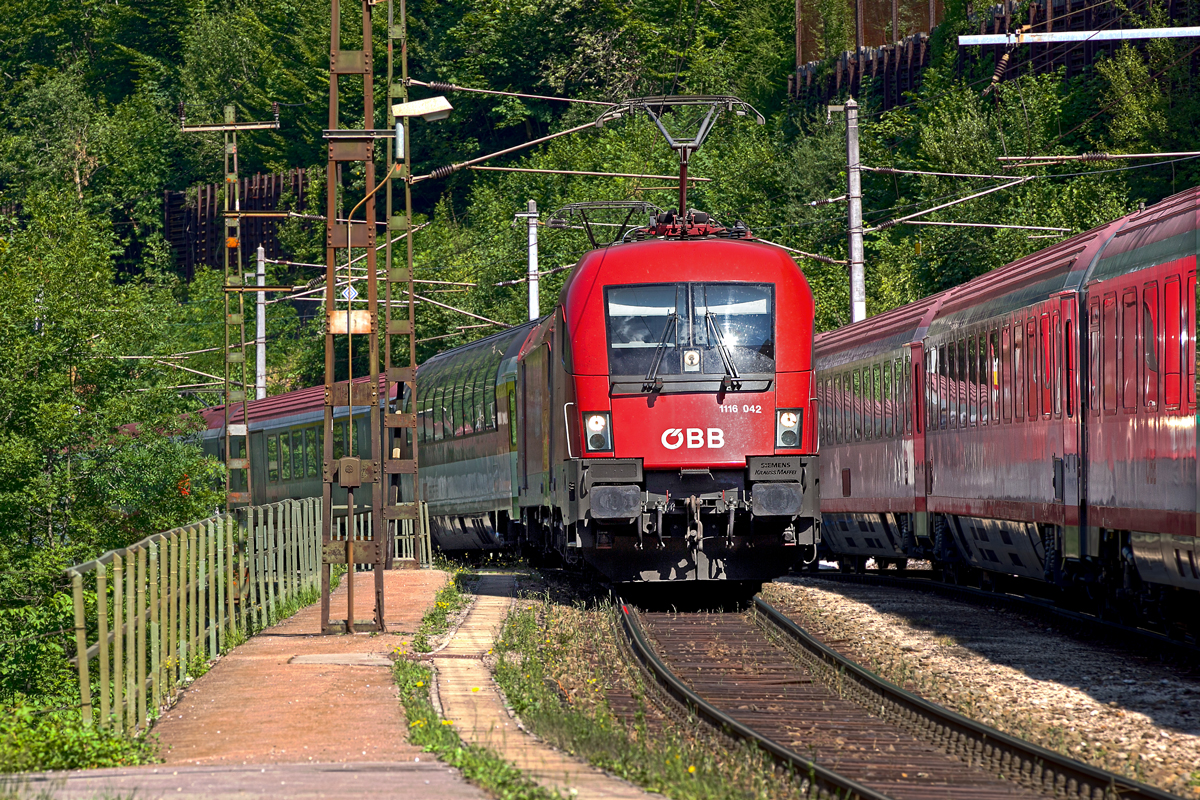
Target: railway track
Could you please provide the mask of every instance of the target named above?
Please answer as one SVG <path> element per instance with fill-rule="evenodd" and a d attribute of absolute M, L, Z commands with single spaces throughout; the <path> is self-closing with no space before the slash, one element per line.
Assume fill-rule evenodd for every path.
<path fill-rule="evenodd" d="M 802 575 L 836 583 L 851 583 L 929 592 L 942 596 L 978 604 L 982 603 L 1023 613 L 1070 627 L 1086 635 L 1089 640 L 1099 640 L 1146 655 L 1152 655 L 1173 659 L 1192 666 L 1200 665 L 1200 644 L 1172 638 L 1159 632 L 1103 619 L 1097 616 L 1058 607 L 1045 598 L 1002 591 L 992 591 L 956 584 L 944 583 L 933 578 L 910 575 L 904 577 L 866 573 L 813 572 Z"/>
<path fill-rule="evenodd" d="M 620 607 L 623 628 L 635 657 L 666 694 L 728 737 L 753 743 L 808 782 L 810 796 L 903 800 L 1046 797 L 1166 800 L 1174 795 L 1076 761 L 975 722 L 893 686 L 822 644 L 759 597 L 747 613 L 697 614 L 638 613 L 623 603 Z"/>

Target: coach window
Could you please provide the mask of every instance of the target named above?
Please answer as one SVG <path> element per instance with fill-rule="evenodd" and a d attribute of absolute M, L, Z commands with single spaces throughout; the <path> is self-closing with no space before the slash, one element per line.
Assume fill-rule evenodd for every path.
<path fill-rule="evenodd" d="M 1042 314 L 1042 347 L 1038 348 L 1038 354 L 1042 360 L 1042 371 L 1038 376 L 1042 384 L 1042 416 L 1050 420 L 1050 415 L 1054 409 L 1054 330 L 1050 325 L 1050 314 Z"/>
<path fill-rule="evenodd" d="M 1024 341 L 1024 321 L 1018 318 L 1013 324 L 1013 341 L 1012 354 L 1013 376 L 1014 418 L 1018 422 L 1024 419 L 1025 397 Z"/>
<path fill-rule="evenodd" d="M 852 388 L 852 420 L 854 435 L 854 441 L 861 441 L 863 437 L 863 426 L 862 401 L 863 389 L 861 371 L 860 369 L 856 369 L 851 372 Z"/>
<path fill-rule="evenodd" d="M 285 431 L 279 435 L 279 447 L 278 460 L 281 481 L 289 481 L 291 478 L 291 450 L 289 438 L 289 433 Z"/>
<path fill-rule="evenodd" d="M 892 437 L 895 431 L 894 418 L 895 401 L 893 395 L 893 382 L 892 378 L 894 366 L 893 361 L 889 360 L 882 365 L 882 395 L 883 399 L 882 408 L 883 428 L 882 435 L 888 438 Z"/>
<path fill-rule="evenodd" d="M 1053 388 L 1053 395 L 1054 417 L 1061 418 L 1062 411 L 1062 385 L 1064 378 L 1064 366 L 1062 362 L 1063 344 L 1063 335 L 1062 324 L 1059 310 L 1054 310 L 1051 315 L 1052 354 Z"/>
<path fill-rule="evenodd" d="M 1089 362 L 1088 387 L 1087 403 L 1092 416 L 1099 416 L 1101 407 L 1100 390 L 1102 375 L 1101 363 L 1102 351 L 1100 319 L 1100 299 L 1093 299 L 1090 303 L 1088 313 L 1088 330 Z"/>
<path fill-rule="evenodd" d="M 1025 343 L 1026 367 L 1025 371 L 1027 392 L 1026 419 L 1034 422 L 1039 416 L 1039 405 L 1040 393 L 1039 388 L 1037 324 L 1035 319 L 1029 319 L 1025 325 L 1026 338 Z"/>
<path fill-rule="evenodd" d="M 873 438 L 873 411 L 871 366 L 867 364 L 862 370 L 861 394 L 859 404 L 862 419 L 863 437 L 867 441 Z"/>
<path fill-rule="evenodd" d="M 1115 293 L 1109 293 L 1103 297 L 1103 357 L 1103 409 L 1106 414 L 1115 413 L 1117 408 L 1117 302 Z"/>
<path fill-rule="evenodd" d="M 979 419 L 979 385 L 977 339 L 972 335 L 967 338 L 966 344 L 967 370 L 967 414 L 966 421 L 971 426 L 977 426 Z"/>
<path fill-rule="evenodd" d="M 1138 363 L 1138 347 L 1137 292 L 1135 288 L 1122 292 L 1122 313 L 1121 380 L 1121 388 L 1122 406 L 1125 411 L 1132 412 L 1137 409 Z"/>
<path fill-rule="evenodd" d="M 1012 346 L 1011 328 L 1006 324 L 1000 331 L 1001 342 L 1000 357 L 1000 394 L 1001 416 L 1005 422 L 1011 422 L 1012 418 L 1013 402 Z"/>
<path fill-rule="evenodd" d="M 934 403 L 934 396 L 936 389 L 936 348 L 931 348 L 923 351 L 923 365 L 921 373 L 925 381 L 920 395 L 925 431 L 936 429 L 936 423 Z"/>
<path fill-rule="evenodd" d="M 1158 403 L 1159 362 L 1158 353 L 1158 288 L 1156 283 L 1148 283 L 1143 289 L 1142 298 L 1143 400 L 1145 407 L 1150 410 L 1156 410 Z"/>
<path fill-rule="evenodd" d="M 846 438 L 846 397 L 842 382 L 841 375 L 833 379 L 833 412 L 834 440 L 840 444 Z"/>
<path fill-rule="evenodd" d="M 1000 402 L 1001 397 L 1000 338 L 998 330 L 994 329 L 989 333 L 989 343 L 987 377 L 990 399 L 990 418 L 993 423 L 998 423 L 1001 417 Z"/>
<path fill-rule="evenodd" d="M 850 373 L 849 424 L 849 430 L 852 436 L 851 441 L 862 441 L 861 394 L 861 372 L 856 368 Z"/>
<path fill-rule="evenodd" d="M 948 425 L 946 417 L 946 345 L 940 345 L 931 352 L 932 361 L 931 367 L 927 374 L 930 384 L 931 415 L 928 424 L 930 430 L 944 430 Z"/>
<path fill-rule="evenodd" d="M 1067 319 L 1063 327 L 1064 331 L 1063 348 L 1065 363 L 1065 377 L 1066 413 L 1069 418 L 1074 416 L 1077 399 L 1077 347 L 1075 331 L 1075 320 Z"/>
<path fill-rule="evenodd" d="M 965 359 L 960 359 L 959 352 L 962 343 L 958 341 L 951 341 L 947 348 L 947 396 L 946 400 L 948 427 L 955 428 L 959 427 L 960 413 L 960 404 L 962 400 L 962 394 L 960 388 L 960 367 L 965 363 Z"/>
<path fill-rule="evenodd" d="M 456 432 L 453 410 L 456 384 L 451 381 L 453 377 L 447 376 L 447 382 L 443 385 L 441 395 L 441 414 L 443 429 L 442 435 L 445 440 L 455 438 Z"/>
<path fill-rule="evenodd" d="M 304 453 L 304 434 L 302 429 L 299 429 L 291 431 L 292 450 L 292 474 L 294 480 L 298 480 L 303 479 L 305 474 Z"/>
<path fill-rule="evenodd" d="M 1186 312 L 1187 316 L 1183 326 L 1187 342 L 1186 362 L 1187 366 L 1187 396 L 1191 409 L 1195 411 L 1196 403 L 1196 371 L 1197 361 L 1196 338 L 1196 276 L 1193 274 L 1188 277 Z"/>
<path fill-rule="evenodd" d="M 267 436 L 267 466 L 268 480 L 274 482 L 279 480 L 278 450 L 279 446 L 277 436 Z"/>
<path fill-rule="evenodd" d="M 1182 358 L 1180 282 L 1178 278 L 1171 278 L 1164 283 L 1164 307 L 1163 326 L 1165 334 L 1164 339 L 1164 402 L 1167 409 L 1178 409 L 1181 402 L 1181 366 Z"/>
<path fill-rule="evenodd" d="M 460 437 L 469 432 L 465 415 L 465 405 L 471 401 L 465 397 L 467 387 L 464 382 L 469 377 L 464 373 L 460 372 L 459 381 L 453 386 L 452 409 L 452 436 Z"/>
<path fill-rule="evenodd" d="M 498 407 L 496 377 L 498 366 L 495 362 L 490 362 L 486 378 L 485 395 L 487 404 L 488 428 L 495 431 L 498 427 Z"/>
<path fill-rule="evenodd" d="M 903 361 L 904 375 L 904 406 L 905 434 L 913 434 L 913 415 L 914 399 L 919 388 L 919 379 L 916 380 L 916 386 L 914 386 L 914 375 L 911 365 L 911 356 L 910 352 L 905 352 Z M 920 427 L 920 414 L 917 414 L 917 426 Z"/>
<path fill-rule="evenodd" d="M 870 435 L 877 439 L 882 437 L 882 415 L 881 368 L 879 363 L 866 368 L 869 384 L 867 394 L 869 398 L 869 406 L 870 412 L 868 424 Z"/>
<path fill-rule="evenodd" d="M 323 457 L 321 446 L 321 439 L 322 427 L 310 426 L 304 430 L 306 465 L 306 477 L 311 478 L 317 477 L 320 473 L 320 463 Z"/>
<path fill-rule="evenodd" d="M 841 383 L 842 389 L 840 400 L 842 428 L 844 442 L 848 443 L 853 441 L 853 407 L 852 384 L 849 372 L 844 372 Z"/>
<path fill-rule="evenodd" d="M 446 437 L 445 413 L 448 406 L 445 394 L 447 387 L 443 384 L 437 386 L 433 392 L 431 412 L 431 421 L 433 428 L 433 441 L 443 441 Z"/>
<path fill-rule="evenodd" d="M 437 390 L 431 390 L 426 400 L 426 405 L 425 412 L 426 416 L 425 427 L 427 441 L 440 440 L 440 420 L 438 416 L 440 407 L 438 400 L 441 389 Z"/>

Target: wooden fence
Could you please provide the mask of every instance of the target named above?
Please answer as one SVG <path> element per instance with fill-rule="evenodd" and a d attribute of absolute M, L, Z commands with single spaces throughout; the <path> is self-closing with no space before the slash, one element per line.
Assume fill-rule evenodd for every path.
<path fill-rule="evenodd" d="M 151 715 L 171 701 L 196 668 L 276 619 L 283 607 L 294 601 L 314 600 L 320 585 L 321 549 L 321 499 L 288 500 L 221 515 L 149 537 L 125 549 L 112 551 L 68 570 L 73 586 L 76 657 L 83 721 L 132 731 L 145 730 Z M 94 574 L 94 595 L 85 591 L 84 579 Z"/>
<path fill-rule="evenodd" d="M 145 730 L 152 715 L 170 703 L 201 665 L 279 619 L 288 605 L 319 600 L 322 559 L 322 499 L 308 498 L 240 509 L 161 533 L 67 570 L 72 581 L 77 670 L 83 721 L 132 732 Z M 388 532 L 395 556 L 425 568 L 432 564 L 427 505 L 421 503 L 421 519 L 391 522 Z M 345 506 L 333 506 L 331 541 L 344 541 L 349 535 Z M 372 538 L 371 513 L 355 514 L 352 536 L 359 540 Z M 85 578 L 94 574 L 94 592 L 85 590 Z"/>

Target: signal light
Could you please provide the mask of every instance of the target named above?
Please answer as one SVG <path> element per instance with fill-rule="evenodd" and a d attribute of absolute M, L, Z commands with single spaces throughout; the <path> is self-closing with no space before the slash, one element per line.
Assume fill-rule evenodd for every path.
<path fill-rule="evenodd" d="M 584 415 L 587 432 L 586 437 L 586 449 L 593 452 L 612 450 L 612 442 L 610 416 L 607 412 L 597 412 Z"/>
<path fill-rule="evenodd" d="M 776 419 L 776 446 L 783 448 L 795 448 L 799 446 L 803 414 L 802 409 L 778 409 Z"/>

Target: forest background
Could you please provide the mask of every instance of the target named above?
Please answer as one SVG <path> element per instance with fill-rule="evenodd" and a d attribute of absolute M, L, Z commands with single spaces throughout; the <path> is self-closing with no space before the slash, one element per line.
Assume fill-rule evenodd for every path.
<path fill-rule="evenodd" d="M 288 0 L 9 0 L 0 24 L 0 413 L 0 769 L 115 763 L 146 757 L 145 749 L 77 726 L 63 632 L 70 627 L 64 568 L 162 529 L 210 514 L 219 504 L 220 466 L 200 456 L 195 409 L 219 402 L 219 394 L 182 392 L 172 387 L 204 380 L 162 362 L 220 375 L 221 352 L 165 357 L 223 345 L 221 276 L 204 269 L 185 281 L 163 235 L 163 192 L 221 180 L 221 136 L 180 133 L 177 106 L 184 102 L 190 124 L 219 120 L 228 103 L 242 120 L 265 119 L 280 102 L 281 128 L 241 136 L 241 174 L 309 168 L 315 202 L 322 200 L 328 88 L 329 3 Z M 845 124 L 814 105 L 790 101 L 785 87 L 794 61 L 793 0 L 678 0 L 675 6 L 641 0 L 414 0 L 409 4 L 410 75 L 474 87 L 603 100 L 655 94 L 735 94 L 762 111 L 767 125 L 726 114 L 691 165 L 691 173 L 713 179 L 691 192 L 691 204 L 728 223 L 741 219 L 763 238 L 836 259 L 846 258 L 844 206 L 811 203 L 845 193 Z M 986 58 L 963 63 L 954 36 L 971 28 L 964 0 L 948 0 L 921 89 L 898 108 L 881 114 L 868 83 L 861 98 L 863 163 L 938 172 L 994 174 L 1001 154 L 1200 150 L 1200 102 L 1191 68 L 1194 42 L 1165 40 L 1122 49 L 1069 80 L 1060 72 L 1030 73 L 1017 49 L 1009 79 L 985 95 L 994 65 Z M 525 274 L 525 231 L 512 220 L 531 198 L 546 212 L 572 201 L 629 198 L 640 181 L 464 171 L 416 186 L 417 220 L 433 223 L 415 236 L 417 276 L 478 284 L 438 299 L 511 324 L 525 317 L 525 285 L 495 286 Z M 1117 171 L 1105 164 L 1040 169 L 1043 178 L 954 207 L 929 219 L 1066 227 L 1079 232 L 1198 183 L 1196 160 Z M 866 237 L 868 309 L 876 314 L 981 274 L 1050 243 L 1018 230 L 900 227 Z M 450 120 L 413 126 L 414 167 L 419 173 L 591 120 L 595 107 L 456 93 Z M 672 174 L 678 161 L 646 119 L 631 119 L 562 139 L 502 163 L 523 167 Z M 268 380 L 272 393 L 322 382 L 324 350 L 315 302 L 268 306 Z M 869 224 L 979 190 L 992 181 L 866 173 L 863 204 Z M 799 261 L 816 295 L 820 330 L 848 321 L 845 268 L 806 259 Z M 490 332 L 451 312 L 423 305 L 419 323 L 422 358 Z M 831 60 L 854 42 L 850 4 L 819 0 L 820 57 Z M 542 230 L 541 268 L 571 265 L 590 245 L 578 230 Z M 323 261 L 323 228 L 295 219 L 281 233 L 286 255 L 298 263 Z M 1164 7 L 1150 0 L 1125 11 L 1127 27 L 1172 25 Z M 273 267 L 268 283 L 304 282 L 315 276 L 301 268 Z M 551 307 L 565 272 L 542 281 L 541 308 Z M 376 13 L 375 52 L 385 53 L 385 14 Z M 354 204 L 362 175 L 351 176 L 345 198 Z M 382 79 L 374 127 L 385 127 Z M 669 208 L 671 194 L 649 192 L 644 198 Z"/>

